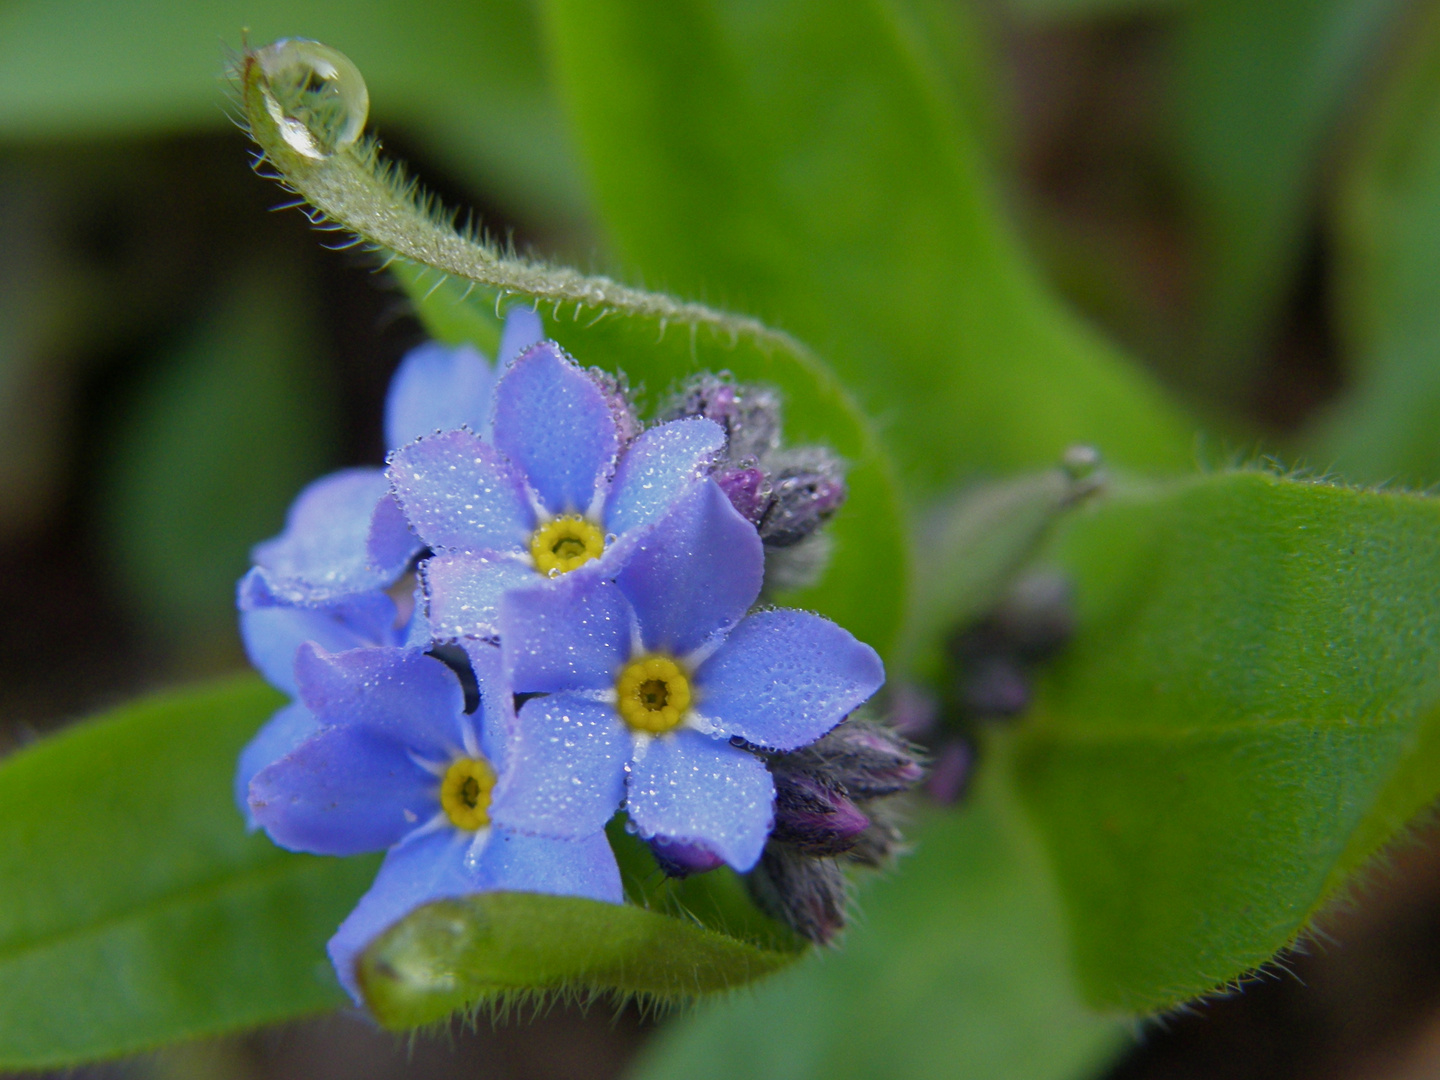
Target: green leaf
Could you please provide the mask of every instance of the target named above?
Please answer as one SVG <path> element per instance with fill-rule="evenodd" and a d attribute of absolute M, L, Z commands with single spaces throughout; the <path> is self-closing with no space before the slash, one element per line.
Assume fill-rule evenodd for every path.
<path fill-rule="evenodd" d="M 1071 442 L 1093 442 L 1115 461 L 1142 466 L 1183 466 L 1189 460 L 1189 432 L 1146 379 L 1085 330 L 1043 290 L 1000 212 L 967 115 L 910 6 L 890 0 L 781 0 L 744 4 L 678 0 L 658 8 L 633 0 L 552 0 L 546 7 L 559 77 L 595 186 L 602 219 L 626 264 L 681 294 L 713 296 L 802 338 L 828 359 L 870 415 L 886 417 L 884 436 L 911 491 L 930 492 L 966 474 L 1048 464 Z"/>
<path fill-rule="evenodd" d="M 303 485 L 323 472 L 330 459 L 333 424 L 317 331 L 297 276 L 279 268 L 255 263 L 240 269 L 227 290 L 140 389 L 109 444 L 103 499 L 104 522 L 121 583 L 158 632 L 194 651 L 234 646 L 234 584 L 247 568 L 251 544 L 283 527 L 285 509 Z"/>
<path fill-rule="evenodd" d="M 736 995 L 662 1031 L 641 1061 L 639 1080 L 698 1080 L 904 1077 L 908 1080 L 1072 1080 L 1099 1067 L 1123 1040 L 1118 1023 L 1092 1015 L 1077 999 L 1065 958 L 1065 929 L 1043 856 L 1005 785 L 1004 768 L 987 768 L 975 799 L 961 811 L 929 814 L 913 834 L 915 852 L 903 859 L 894 875 L 868 879 L 857 898 L 859 917 L 839 949 L 815 955 L 743 996 Z"/>
<path fill-rule="evenodd" d="M 0 7 L 0 138 L 19 139 L 128 135 L 225 126 L 224 44 L 237 45 L 246 31 L 253 42 L 300 35 L 329 41 L 352 56 L 367 73 L 382 123 L 398 124 L 421 139 L 434 157 L 504 204 L 557 227 L 556 214 L 574 221 L 583 213 L 583 194 L 546 81 L 532 5 L 524 0 L 450 1 L 417 6 L 394 0 L 349 0 L 345 5 L 316 0 L 145 0 L 119 5 L 100 0 L 16 0 Z"/>
<path fill-rule="evenodd" d="M 1020 18 L 1041 21 L 1077 20 L 1136 15 L 1152 16 L 1157 13 L 1167 13 L 1179 7 L 1195 5 L 1196 0 L 1008 0 L 1007 7 Z"/>
<path fill-rule="evenodd" d="M 372 880 L 376 859 L 325 859 L 284 853 L 263 836 L 248 836 L 232 798 L 232 778 L 240 749 L 281 700 L 275 692 L 249 677 L 135 703 L 14 754 L 0 768 L 0 1069 L 56 1067 L 137 1052 L 168 1042 L 233 1030 L 334 1007 L 345 1000 L 325 958 L 324 943 Z"/>
<path fill-rule="evenodd" d="M 550 991 L 589 996 L 608 993 L 678 1001 L 746 983 L 794 962 L 795 953 L 761 947 L 684 920 L 628 905 L 612 905 L 580 898 L 496 892 L 425 906 L 385 933 L 364 955 L 359 973 L 367 1003 L 385 1026 L 401 1030 L 444 1019 L 452 1012 L 515 995 Z"/>
<path fill-rule="evenodd" d="M 1405 0 L 1207 0 L 1188 6 L 1177 39 L 1176 147 L 1200 246 L 1199 362 L 1185 368 L 1204 390 L 1232 401 L 1240 398 L 1291 289 L 1305 252 L 1306 228 L 1317 202 L 1323 152 L 1367 65 L 1372 63 Z"/>
<path fill-rule="evenodd" d="M 1352 362 L 1347 396 L 1309 442 L 1315 459 L 1331 465 L 1349 478 L 1365 482 L 1397 480 L 1423 486 L 1440 480 L 1440 293 L 1440 16 L 1429 7 L 1368 125 L 1366 137 L 1343 177 L 1334 214 L 1338 253 L 1335 278 L 1341 334 Z"/>
<path fill-rule="evenodd" d="M 1163 1009 L 1227 984 L 1295 940 L 1354 871 L 1440 791 L 1435 749 L 1440 731 L 1440 501 L 1236 472 L 1133 491 L 1070 519 L 1055 555 L 1077 582 L 1079 634 L 1046 677 L 1016 766 L 1024 798 L 1048 845 L 1068 911 L 1077 972 L 1092 1005 L 1135 1012 Z"/>
<path fill-rule="evenodd" d="M 890 465 L 867 418 L 824 365 L 802 350 L 794 352 L 743 336 L 720 336 L 703 327 L 693 334 L 683 327 L 663 328 L 657 319 L 616 314 L 596 321 L 590 316 L 555 318 L 551 310 L 541 306 L 546 331 L 584 365 L 624 372 L 652 403 L 686 376 L 701 369 L 728 370 L 738 378 L 767 383 L 784 392 L 786 439 L 792 444 L 822 442 L 849 460 L 849 499 L 827 528 L 835 543 L 827 571 L 814 587 L 780 598 L 786 603 L 822 612 L 888 656 L 897 644 L 908 588 L 909 555 L 903 516 Z M 482 289 L 468 290 L 453 278 L 443 282 L 409 270 L 400 276 L 428 329 L 442 339 L 461 340 L 468 331 L 484 343 L 486 319 L 494 321 L 494 294 Z"/>

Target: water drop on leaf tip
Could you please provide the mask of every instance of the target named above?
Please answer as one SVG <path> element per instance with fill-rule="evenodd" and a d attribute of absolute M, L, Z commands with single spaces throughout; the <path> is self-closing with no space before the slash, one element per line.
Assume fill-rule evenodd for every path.
<path fill-rule="evenodd" d="M 304 38 L 283 39 L 256 51 L 253 56 L 263 76 L 261 86 L 267 111 L 278 126 L 286 143 L 300 154 L 313 159 L 323 159 L 358 141 L 368 116 L 368 90 L 358 68 L 344 54 L 324 44 Z"/>

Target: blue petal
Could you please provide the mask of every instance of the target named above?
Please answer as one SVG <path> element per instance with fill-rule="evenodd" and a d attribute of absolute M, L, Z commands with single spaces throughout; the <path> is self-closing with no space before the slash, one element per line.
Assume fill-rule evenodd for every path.
<path fill-rule="evenodd" d="M 536 522 L 520 476 L 492 448 L 471 431 L 452 431 L 413 442 L 391 454 L 389 472 L 393 490 L 411 524 L 425 542 L 436 548 L 458 550 L 524 550 Z"/>
<path fill-rule="evenodd" d="M 371 567 L 386 575 L 389 580 L 395 580 L 409 567 L 412 560 L 425 546 L 410 525 L 399 502 L 392 494 L 381 500 L 376 506 L 367 538 L 367 556 Z"/>
<path fill-rule="evenodd" d="M 237 804 L 246 819 L 247 827 L 252 830 L 260 827 L 249 806 L 249 785 L 254 776 L 263 769 L 284 757 L 319 730 L 319 725 L 311 711 L 300 703 L 293 703 L 278 710 L 241 752 L 234 781 L 234 793 Z"/>
<path fill-rule="evenodd" d="M 554 581 L 508 592 L 500 601 L 500 635 L 507 667 L 516 693 L 613 689 L 618 672 L 630 653 L 633 619 L 632 608 L 614 584 L 582 568 Z"/>
<path fill-rule="evenodd" d="M 388 853 L 371 887 L 336 932 L 326 947 L 340 982 L 357 1004 L 364 1004 L 356 976 L 355 962 L 370 942 L 395 923 L 424 904 L 477 891 L 466 862 L 473 835 L 447 828 L 408 840 Z"/>
<path fill-rule="evenodd" d="M 478 433 L 483 432 L 489 420 L 496 374 L 494 369 L 476 349 L 469 345 L 450 347 L 431 341 L 411 350 L 402 360 L 391 382 L 385 409 L 385 430 L 388 449 L 394 450 L 425 435 L 466 427 Z"/>
<path fill-rule="evenodd" d="M 640 536 L 635 553 L 615 580 L 635 608 L 646 649 L 682 656 L 736 624 L 755 601 L 762 583 L 764 564 L 763 546 L 754 526 L 739 515 L 714 480 L 708 480 L 681 497 L 670 514 Z"/>
<path fill-rule="evenodd" d="M 697 670 L 698 711 L 726 736 L 739 736 L 752 743 L 779 750 L 791 750 L 814 741 L 835 726 L 848 713 L 871 696 L 884 682 L 884 666 L 875 651 L 829 620 L 804 611 L 775 610 L 753 614 L 738 625 L 721 648 Z"/>
<path fill-rule="evenodd" d="M 291 506 L 284 534 L 255 546 L 252 555 L 270 590 L 278 599 L 301 604 L 325 603 L 350 594 L 388 586 L 396 575 L 371 567 L 367 543 L 376 507 L 387 494 L 388 481 L 379 469 L 348 469 L 322 478 L 306 487 Z"/>
<path fill-rule="evenodd" d="M 386 849 L 439 812 L 437 777 L 414 762 L 403 739 L 356 724 L 323 728 L 285 757 L 258 772 L 249 786 L 249 802 L 256 822 L 264 828 L 276 844 L 291 850 L 342 856 Z"/>
<path fill-rule="evenodd" d="M 610 407 L 598 386 L 550 341 L 529 348 L 505 373 L 497 386 L 493 434 L 495 444 L 522 471 L 545 508 L 554 514 L 589 511 L 598 487 L 611 473 L 618 449 L 618 435 Z"/>
<path fill-rule="evenodd" d="M 442 760 L 464 749 L 461 725 L 464 703 L 463 691 L 457 677 L 443 662 L 413 649 L 369 648 L 334 654 L 323 653 L 307 642 L 297 653 L 295 669 L 302 701 L 314 712 L 322 725 L 360 726 L 395 739 L 429 760 Z"/>
<path fill-rule="evenodd" d="M 502 371 L 511 365 L 531 346 L 540 342 L 544 337 L 542 321 L 538 311 L 521 305 L 511 306 L 507 312 L 497 356 L 497 367 Z"/>
<path fill-rule="evenodd" d="M 752 754 L 694 730 L 681 729 L 671 734 L 653 739 L 632 765 L 626 796 L 626 809 L 643 838 L 662 836 L 673 842 L 697 843 L 716 853 L 739 872 L 748 871 L 757 862 L 773 824 L 774 784 L 764 763 Z"/>
<path fill-rule="evenodd" d="M 697 417 L 662 424 L 643 432 L 630 446 L 621 460 L 606 505 L 606 527 L 609 532 L 619 534 L 660 519 L 685 490 L 704 476 L 709 465 L 725 444 L 725 430 L 711 420 Z"/>
<path fill-rule="evenodd" d="M 245 608 L 240 615 L 241 632 L 247 654 L 253 664 L 272 685 L 293 696 L 299 695 L 294 673 L 295 653 L 304 641 L 313 641 L 329 652 L 338 652 L 369 645 L 399 645 L 400 631 L 396 628 L 397 612 L 394 602 L 383 592 L 361 594 L 327 607 L 307 608 L 274 605 Z"/>
<path fill-rule="evenodd" d="M 511 589 L 537 585 L 543 580 L 532 567 L 512 556 L 503 554 L 443 553 L 432 557 L 420 566 L 427 599 L 427 611 L 432 634 L 437 638 L 489 637 L 496 634 L 500 599 Z"/>
<path fill-rule="evenodd" d="M 476 724 L 481 751 L 499 775 L 505 771 L 509 755 L 508 744 L 517 729 L 513 689 L 506 674 L 501 649 L 497 644 L 469 639 L 463 643 L 478 685 L 480 707 L 471 717 Z"/>
<path fill-rule="evenodd" d="M 564 693 L 528 700 L 520 710 L 509 765 L 496 788 L 490 812 L 493 823 L 527 834 L 575 839 L 598 832 L 615 812 L 623 795 L 625 766 L 631 752 L 632 738 L 612 706 L 578 694 Z"/>
<path fill-rule="evenodd" d="M 618 866 L 605 834 L 600 832 L 575 840 L 530 836 L 493 826 L 488 840 L 476 859 L 476 873 L 481 888 L 486 891 L 512 891 L 577 896 L 616 904 L 623 903 L 624 898 Z"/>

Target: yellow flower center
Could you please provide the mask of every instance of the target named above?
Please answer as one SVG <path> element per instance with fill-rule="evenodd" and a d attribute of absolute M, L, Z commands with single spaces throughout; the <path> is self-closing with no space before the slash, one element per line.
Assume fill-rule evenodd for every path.
<path fill-rule="evenodd" d="M 633 661 L 624 668 L 616 682 L 617 708 L 622 718 L 633 730 L 662 735 L 678 726 L 692 702 L 692 692 L 688 678 L 679 665 L 668 657 L 652 654 Z"/>
<path fill-rule="evenodd" d="M 531 553 L 538 571 L 549 576 L 568 572 L 601 555 L 604 549 L 604 537 L 599 527 L 579 515 L 563 515 L 553 519 L 536 529 L 531 538 L 530 545 Z"/>
<path fill-rule="evenodd" d="M 488 810 L 497 777 L 489 763 L 483 759 L 459 758 L 452 763 L 443 778 L 441 785 L 441 805 L 452 823 L 458 828 L 473 831 L 490 824 Z"/>

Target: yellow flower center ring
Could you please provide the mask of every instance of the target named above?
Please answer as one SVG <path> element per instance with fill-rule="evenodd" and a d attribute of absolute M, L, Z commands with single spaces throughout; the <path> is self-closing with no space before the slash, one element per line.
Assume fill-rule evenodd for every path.
<path fill-rule="evenodd" d="M 604 537 L 599 527 L 579 515 L 563 515 L 553 519 L 535 530 L 530 540 L 530 550 L 538 571 L 549 576 L 568 572 L 601 555 L 604 549 Z"/>
<path fill-rule="evenodd" d="M 457 828 L 473 831 L 488 825 L 490 821 L 488 810 L 496 780 L 495 774 L 488 762 L 482 759 L 462 758 L 455 760 L 444 775 L 441 785 L 441 804 L 449 819 Z"/>
<path fill-rule="evenodd" d="M 623 720 L 634 730 L 654 734 L 662 734 L 678 726 L 692 702 L 692 690 L 687 676 L 676 662 L 668 657 L 652 654 L 632 661 L 623 669 L 616 682 L 617 708 Z"/>

